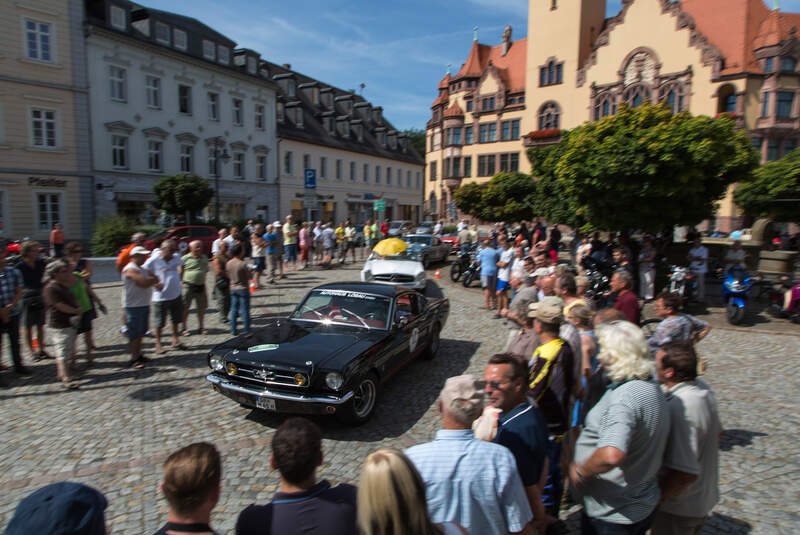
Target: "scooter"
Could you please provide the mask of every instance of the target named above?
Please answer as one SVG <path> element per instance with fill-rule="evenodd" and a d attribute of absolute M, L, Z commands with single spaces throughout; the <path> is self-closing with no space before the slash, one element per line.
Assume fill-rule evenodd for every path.
<path fill-rule="evenodd" d="M 450 277 L 453 282 L 458 282 L 463 274 L 468 269 L 475 251 L 475 246 L 471 245 L 465 247 L 459 251 L 458 258 L 451 263 L 450 272 Z"/>
<path fill-rule="evenodd" d="M 470 258 L 470 262 L 466 269 L 464 270 L 463 275 L 462 285 L 467 288 L 469 287 L 474 280 L 479 279 L 480 275 L 480 261 L 478 260 L 477 251 L 473 251 Z"/>
<path fill-rule="evenodd" d="M 692 299 L 696 293 L 696 281 L 695 274 L 690 271 L 688 267 L 683 266 L 671 265 L 667 277 L 669 281 L 667 289 L 671 293 L 676 293 L 681 296 L 685 307 L 688 302 Z"/>
<path fill-rule="evenodd" d="M 735 266 L 726 273 L 722 286 L 722 296 L 723 302 L 726 308 L 726 317 L 730 324 L 737 325 L 741 322 L 745 314 L 745 309 L 748 299 L 748 293 L 754 283 L 745 270 L 740 267 Z"/>

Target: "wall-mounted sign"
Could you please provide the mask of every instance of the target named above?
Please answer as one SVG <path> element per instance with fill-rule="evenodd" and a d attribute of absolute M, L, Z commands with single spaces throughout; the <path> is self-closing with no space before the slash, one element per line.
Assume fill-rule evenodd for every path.
<path fill-rule="evenodd" d="M 49 178 L 29 177 L 28 182 L 29 186 L 44 187 L 65 188 L 67 185 L 67 180 L 63 180 L 54 178 Z"/>

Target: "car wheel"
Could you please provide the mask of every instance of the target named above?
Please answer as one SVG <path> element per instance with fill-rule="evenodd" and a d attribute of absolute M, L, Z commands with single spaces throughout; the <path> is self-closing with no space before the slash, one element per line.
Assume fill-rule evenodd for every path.
<path fill-rule="evenodd" d="M 344 406 L 341 410 L 336 413 L 338 418 L 343 422 L 349 425 L 360 425 L 369 420 L 373 413 L 376 405 L 378 394 L 378 381 L 377 377 L 374 373 L 370 373 L 365 377 L 360 380 L 354 390 L 354 395 Z"/>
<path fill-rule="evenodd" d="M 441 329 L 439 324 L 435 324 L 432 330 L 431 337 L 427 347 L 423 353 L 422 358 L 426 360 L 430 360 L 434 359 L 439 350 L 440 344 L 440 331 Z"/>

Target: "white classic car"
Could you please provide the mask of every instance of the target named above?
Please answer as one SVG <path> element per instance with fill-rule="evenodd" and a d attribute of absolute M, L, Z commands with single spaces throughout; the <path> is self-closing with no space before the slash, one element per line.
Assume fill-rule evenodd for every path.
<path fill-rule="evenodd" d="M 422 290 L 426 287 L 426 275 L 420 253 L 411 250 L 407 250 L 395 255 L 389 255 L 383 256 L 373 252 L 369 256 L 361 272 L 361 280 L 365 282 L 372 282 L 396 285 Z"/>

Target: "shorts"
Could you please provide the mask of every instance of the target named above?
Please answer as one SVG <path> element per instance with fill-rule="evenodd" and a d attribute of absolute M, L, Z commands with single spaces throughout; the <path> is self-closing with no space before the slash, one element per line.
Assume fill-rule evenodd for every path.
<path fill-rule="evenodd" d="M 207 293 L 206 295 L 205 285 L 197 285 L 184 282 L 183 285 L 182 305 L 187 309 L 191 308 L 192 301 L 196 301 L 197 307 L 200 310 L 204 310 L 208 307 Z"/>
<path fill-rule="evenodd" d="M 265 257 L 255 257 L 251 260 L 253 260 L 253 264 L 254 266 L 253 270 L 258 273 L 262 273 L 265 270 L 266 266 L 266 262 Z"/>
<path fill-rule="evenodd" d="M 89 332 L 92 330 L 92 322 L 95 318 L 96 314 L 92 308 L 82 314 L 77 328 L 77 334 L 81 334 Z"/>
<path fill-rule="evenodd" d="M 503 292 L 507 289 L 509 285 L 509 281 L 502 280 L 498 279 L 496 285 L 496 291 L 499 292 Z"/>
<path fill-rule="evenodd" d="M 52 339 L 55 350 L 55 356 L 56 360 L 63 361 L 72 359 L 75 348 L 75 343 L 77 332 L 74 327 L 68 327 L 66 328 L 50 328 L 48 331 Z"/>
<path fill-rule="evenodd" d="M 126 315 L 127 337 L 131 340 L 135 340 L 143 337 L 149 328 L 149 313 L 150 309 L 147 305 L 143 307 L 126 307 L 125 310 Z"/>
<path fill-rule="evenodd" d="M 297 244 L 285 244 L 284 247 L 285 253 L 285 257 L 287 262 L 296 262 L 297 258 Z"/>
<path fill-rule="evenodd" d="M 324 250 L 324 255 L 327 256 L 331 256 L 331 258 L 334 254 L 335 249 L 331 247 L 325 247 Z"/>
<path fill-rule="evenodd" d="M 22 325 L 25 327 L 32 327 L 45 324 L 45 307 L 42 295 L 38 295 L 36 296 L 22 298 Z"/>
<path fill-rule="evenodd" d="M 158 328 L 163 328 L 166 323 L 168 313 L 172 324 L 178 324 L 182 322 L 183 308 L 183 304 L 180 296 L 172 300 L 166 301 L 158 301 L 153 303 L 154 326 Z"/>
<path fill-rule="evenodd" d="M 485 289 L 490 289 L 488 290 L 494 291 L 497 285 L 497 275 L 481 275 L 481 287 Z"/>

